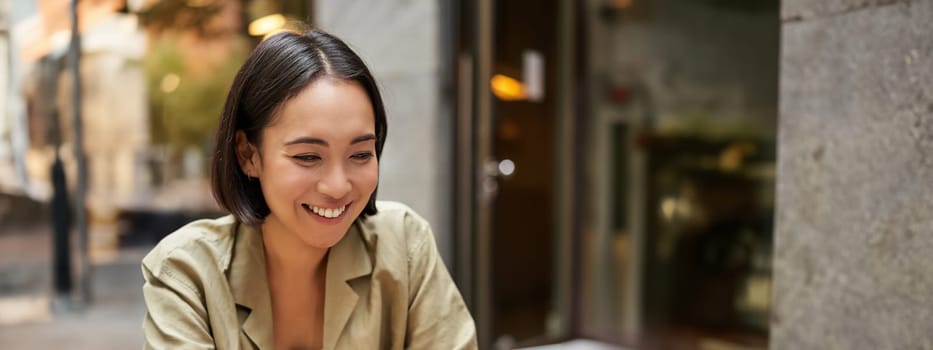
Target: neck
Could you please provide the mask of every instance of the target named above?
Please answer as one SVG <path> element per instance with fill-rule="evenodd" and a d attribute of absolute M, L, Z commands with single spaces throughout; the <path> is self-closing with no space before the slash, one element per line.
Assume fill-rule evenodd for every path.
<path fill-rule="evenodd" d="M 326 270 L 326 258 L 330 249 L 310 246 L 302 241 L 293 233 L 287 231 L 284 227 L 268 220 L 261 225 L 262 236 L 268 269 L 279 271 L 287 271 L 314 276 L 323 275 Z"/>

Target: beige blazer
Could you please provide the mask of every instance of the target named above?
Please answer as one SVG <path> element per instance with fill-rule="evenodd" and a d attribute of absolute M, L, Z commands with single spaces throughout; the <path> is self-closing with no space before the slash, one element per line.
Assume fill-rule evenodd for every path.
<path fill-rule="evenodd" d="M 477 349 L 474 322 L 438 253 L 433 235 L 428 223 L 405 205 L 389 202 L 378 202 L 379 213 L 354 223 L 344 238 L 329 251 L 326 278 L 323 349 Z M 262 238 L 256 228 L 238 223 L 231 215 L 217 219 L 195 221 L 164 238 L 142 261 L 142 271 L 145 281 L 143 291 L 148 313 L 143 324 L 146 349 L 273 349 L 273 322 Z"/>

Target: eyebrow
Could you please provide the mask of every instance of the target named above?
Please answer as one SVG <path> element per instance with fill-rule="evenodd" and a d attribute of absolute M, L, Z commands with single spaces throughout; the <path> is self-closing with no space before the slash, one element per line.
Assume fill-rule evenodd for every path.
<path fill-rule="evenodd" d="M 319 138 L 307 137 L 300 137 L 293 140 L 289 141 L 285 143 L 286 146 L 290 145 L 301 144 L 312 144 L 324 146 L 326 147 L 329 146 L 328 142 L 324 140 Z M 359 136 L 353 139 L 350 144 L 352 145 L 372 140 L 376 140 L 376 136 L 373 134 L 367 134 L 365 135 Z"/>

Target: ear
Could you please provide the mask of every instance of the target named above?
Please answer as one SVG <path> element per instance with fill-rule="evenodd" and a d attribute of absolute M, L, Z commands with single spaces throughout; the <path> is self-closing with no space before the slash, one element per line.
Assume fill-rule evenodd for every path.
<path fill-rule="evenodd" d="M 261 174 L 261 158 L 259 157 L 259 153 L 255 146 L 249 142 L 243 130 L 236 130 L 236 149 L 237 159 L 241 169 L 246 175 L 252 178 L 259 178 Z"/>

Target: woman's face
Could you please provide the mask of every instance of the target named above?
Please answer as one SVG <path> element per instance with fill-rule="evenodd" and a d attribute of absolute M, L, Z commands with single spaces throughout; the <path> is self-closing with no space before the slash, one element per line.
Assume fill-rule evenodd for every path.
<path fill-rule="evenodd" d="M 262 131 L 261 142 L 258 148 L 248 143 L 242 131 L 237 134 L 238 152 L 244 172 L 260 180 L 262 192 L 271 212 L 265 219 L 264 227 L 274 227 L 276 231 L 294 235 L 306 244 L 318 248 L 329 248 L 341 240 L 353 222 L 366 206 L 378 182 L 378 161 L 376 157 L 374 113 L 367 93 L 357 82 L 323 78 L 312 83 L 299 94 L 282 105 L 270 124 Z"/>

